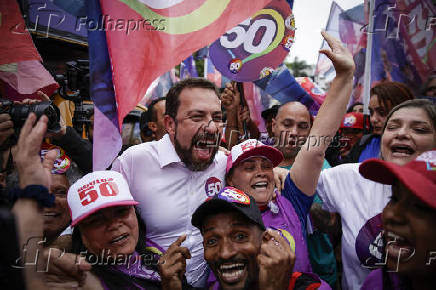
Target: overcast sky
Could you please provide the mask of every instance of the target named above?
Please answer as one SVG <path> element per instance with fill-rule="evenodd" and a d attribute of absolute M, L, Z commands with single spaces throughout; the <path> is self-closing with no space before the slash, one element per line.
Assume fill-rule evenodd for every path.
<path fill-rule="evenodd" d="M 287 59 L 287 61 L 292 61 L 296 56 L 300 60 L 304 60 L 309 64 L 316 64 L 318 56 L 318 51 L 321 47 L 322 37 L 320 33 L 327 23 L 332 0 L 295 0 L 294 3 L 293 12 L 295 16 L 295 24 L 297 28 L 295 42 L 291 49 Z M 345 10 L 356 6 L 364 2 L 361 0 L 336 0 L 336 3 Z"/>

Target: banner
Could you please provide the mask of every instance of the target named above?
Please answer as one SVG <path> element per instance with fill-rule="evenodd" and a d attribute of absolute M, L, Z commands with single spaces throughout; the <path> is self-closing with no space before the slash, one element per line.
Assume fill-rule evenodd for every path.
<path fill-rule="evenodd" d="M 208 54 L 207 56 L 204 60 L 205 72 L 205 78 L 214 83 L 218 88 L 222 87 L 222 77 L 220 72 L 216 69 L 211 60 Z"/>
<path fill-rule="evenodd" d="M 146 97 L 146 93 L 152 82 L 185 59 L 194 52 L 214 41 L 223 33 L 265 6 L 270 0 L 261 0 L 253 2 L 242 0 L 176 0 L 157 1 L 151 0 L 100 0 L 101 12 L 97 13 L 97 7 L 88 8 L 89 18 L 86 22 L 88 29 L 88 35 L 90 50 L 94 51 L 94 57 L 99 57 L 98 50 L 105 55 L 100 60 L 95 62 L 96 68 L 92 86 L 95 86 L 94 101 L 99 103 L 99 113 L 96 113 L 95 118 L 100 117 L 100 121 L 94 123 L 94 133 L 98 130 L 103 135 L 97 135 L 101 140 L 98 147 L 94 142 L 94 148 L 100 148 L 94 152 L 94 169 L 102 169 L 113 161 L 121 147 L 121 141 L 120 132 L 123 119 L 138 103 Z M 104 79 L 99 78 L 98 69 L 103 70 Z M 91 40 L 91 33 L 95 33 L 96 38 Z M 98 43 L 104 41 L 104 46 Z M 113 79 L 113 85 L 108 81 Z"/>
<path fill-rule="evenodd" d="M 192 55 L 191 55 L 181 63 L 180 68 L 180 79 L 182 80 L 188 78 L 194 77 L 198 77 L 198 73 L 196 67 L 195 61 Z"/>
<path fill-rule="evenodd" d="M 326 92 L 324 91 L 308 77 L 297 77 L 295 78 L 298 83 L 312 98 L 317 104 L 321 105 L 324 101 L 326 96 Z"/>
<path fill-rule="evenodd" d="M 175 73 L 175 69 L 174 68 L 164 74 L 160 77 L 159 78 L 157 84 L 153 89 L 151 95 L 151 100 L 148 100 L 147 100 L 145 104 L 146 104 L 150 103 L 152 99 L 153 100 L 163 97 L 165 97 L 169 90 L 178 80 L 176 77 Z"/>
<path fill-rule="evenodd" d="M 88 34 L 89 50 L 90 78 L 90 94 L 94 104 L 93 162 L 93 170 L 104 170 L 108 168 L 116 157 L 121 149 L 122 143 L 117 106 L 112 78 L 111 62 L 109 56 L 106 40 L 106 35 L 104 31 L 92 31 L 90 30 Z M 88 16 L 90 20 L 98 20 L 101 14 L 100 3 L 96 0 L 88 0 Z"/>
<path fill-rule="evenodd" d="M 353 103 L 362 100 L 363 86 L 363 80 L 365 61 L 366 35 L 363 28 L 366 24 L 364 9 L 364 4 L 357 5 L 353 8 L 344 11 L 336 2 L 333 2 L 330 11 L 329 19 L 326 27 L 326 31 L 333 36 L 341 41 L 344 46 L 350 51 L 353 56 L 355 62 L 356 68 L 354 75 L 354 79 L 352 97 L 349 103 Z M 323 54 L 319 54 L 315 75 L 324 79 L 328 82 L 332 81 L 336 74 L 334 67 L 330 60 Z M 327 42 L 324 39 L 323 41 L 321 49 L 329 49 Z"/>
<path fill-rule="evenodd" d="M 215 40 L 223 33 L 265 6 L 269 0 L 262 0 L 253 2 L 242 0 L 225 0 L 221 1 L 211 0 L 170 1 L 136 0 L 101 0 L 102 13 L 100 22 L 105 23 L 102 29 L 106 31 L 109 53 L 113 70 L 113 75 L 118 111 L 118 119 L 120 124 L 124 116 L 128 114 L 144 96 L 149 85 L 158 77 L 181 62 L 194 52 Z"/>
<path fill-rule="evenodd" d="M 401 0 L 394 1 L 380 0 L 376 0 L 374 15 L 374 31 L 371 72 L 371 76 L 372 82 L 387 80 L 403 82 L 413 90 L 418 91 L 423 82 L 428 78 L 436 66 L 436 31 L 434 18 L 436 14 L 435 6 L 428 0 L 411 0 L 407 1 Z"/>
<path fill-rule="evenodd" d="M 266 129 L 264 121 L 261 115 L 261 113 L 264 109 L 262 105 L 261 95 L 261 91 L 259 87 L 255 86 L 253 82 L 246 82 L 243 84 L 244 90 L 244 96 L 248 107 L 250 112 L 250 116 L 251 120 L 255 123 L 258 128 L 260 132 L 266 132 Z"/>
<path fill-rule="evenodd" d="M 23 4 L 24 13 L 27 15 L 26 22 L 27 27 L 30 32 L 36 34 L 41 37 L 49 37 L 65 41 L 83 45 L 87 45 L 87 25 L 88 19 L 86 15 L 86 5 L 85 0 L 70 0 L 66 1 L 62 0 L 23 0 L 24 6 Z"/>
<path fill-rule="evenodd" d="M 216 68 L 227 78 L 241 82 L 258 80 L 267 75 L 281 64 L 288 53 L 294 41 L 295 33 L 295 23 L 294 18 L 288 3 L 283 0 L 273 0 L 263 9 L 259 11 L 235 27 L 229 30 L 212 44 L 209 51 L 212 60 Z"/>
<path fill-rule="evenodd" d="M 306 106 L 312 115 L 316 115 L 318 111 L 320 106 L 300 85 L 292 75 L 289 70 L 285 65 L 282 65 L 274 71 L 268 76 L 264 78 L 254 82 L 257 86 L 263 90 L 268 94 L 275 99 L 279 101 L 280 104 L 284 104 L 288 102 L 296 101 L 300 102 Z"/>
<path fill-rule="evenodd" d="M 50 96 L 58 86 L 53 78 L 40 62 L 42 60 L 34 45 L 32 38 L 26 28 L 24 21 L 17 3 L 15 0 L 6 0 L 0 2 L 0 34 L 3 38 L 0 42 L 0 70 L 1 90 L 2 95 L 13 100 L 19 101 L 28 98 L 37 98 L 36 91 L 41 90 Z"/>
<path fill-rule="evenodd" d="M 52 76 L 44 67 L 39 60 L 27 60 L 16 63 L 0 65 L 0 80 L 3 81 L 1 93 L 7 98 L 16 101 L 21 101 L 25 99 L 40 99 L 36 92 L 41 91 L 50 97 L 59 86 Z"/>

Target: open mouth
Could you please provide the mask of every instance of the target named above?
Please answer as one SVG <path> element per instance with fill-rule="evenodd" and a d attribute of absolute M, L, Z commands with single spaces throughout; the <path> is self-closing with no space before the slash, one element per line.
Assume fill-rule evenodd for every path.
<path fill-rule="evenodd" d="M 52 218 L 60 216 L 60 213 L 52 212 L 45 212 L 44 211 L 43 216 L 47 218 Z"/>
<path fill-rule="evenodd" d="M 396 260 L 397 261 L 405 262 L 409 260 L 414 255 L 415 249 L 408 240 L 404 237 L 394 233 L 390 231 L 385 231 L 386 247 L 386 253 L 388 257 Z"/>
<path fill-rule="evenodd" d="M 127 239 L 129 235 L 127 234 L 123 234 L 119 236 L 118 236 L 111 240 L 110 244 L 115 244 L 115 245 L 124 243 Z"/>
<path fill-rule="evenodd" d="M 239 282 L 243 278 L 246 271 L 246 263 L 240 262 L 236 263 L 231 263 L 221 264 L 218 268 L 219 273 L 222 279 L 225 283 L 227 283 L 231 284 Z"/>
<path fill-rule="evenodd" d="M 269 182 L 259 182 L 255 183 L 252 185 L 250 186 L 254 189 L 267 189 L 268 183 Z"/>
<path fill-rule="evenodd" d="M 401 144 L 397 145 L 395 145 L 391 146 L 392 155 L 395 157 L 408 157 L 414 154 L 415 152 L 415 150 L 411 147 L 407 145 Z"/>
<path fill-rule="evenodd" d="M 194 149 L 197 153 L 197 154 L 200 159 L 204 159 L 208 160 L 211 156 L 214 149 L 217 145 L 217 141 L 215 140 L 208 139 L 206 140 L 197 140 L 199 141 L 195 142 Z"/>

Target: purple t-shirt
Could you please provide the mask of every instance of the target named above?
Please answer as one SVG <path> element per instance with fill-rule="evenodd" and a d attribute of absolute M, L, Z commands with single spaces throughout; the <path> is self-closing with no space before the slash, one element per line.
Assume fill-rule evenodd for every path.
<path fill-rule="evenodd" d="M 266 228 L 272 228 L 281 232 L 282 236 L 286 238 L 295 252 L 296 258 L 294 267 L 294 271 L 299 272 L 312 272 L 306 242 L 302 230 L 300 219 L 293 206 L 292 203 L 283 196 L 278 194 L 277 197 L 273 203 L 278 206 L 278 212 L 274 213 L 270 208 L 262 213 L 262 219 Z M 308 212 L 302 213 L 306 217 Z"/>
<path fill-rule="evenodd" d="M 148 287 L 144 287 L 147 283 L 151 285 L 154 282 L 158 282 L 159 278 L 158 273 L 144 266 L 140 255 L 136 251 L 131 255 L 129 256 L 127 260 L 116 265 L 111 266 L 111 265 L 108 266 L 110 271 L 122 273 L 128 277 L 134 277 L 144 281 L 142 282 L 135 283 L 132 279 L 132 285 L 129 285 L 137 289 L 142 289 L 144 290 Z M 100 283 L 101 282 L 104 289 L 110 289 L 104 280 L 99 276 Z"/>
<path fill-rule="evenodd" d="M 308 273 L 312 272 L 306 242 L 302 230 L 301 220 L 305 221 L 305 219 L 310 209 L 314 197 L 308 197 L 296 188 L 293 188 L 288 175 L 284 190 L 282 193 L 283 195 L 277 194 L 275 200 L 270 204 L 268 209 L 262 212 L 262 219 L 266 228 L 272 228 L 280 231 L 282 236 L 290 243 L 291 247 L 294 251 L 296 256 L 293 272 L 304 272 Z M 211 270 L 208 280 L 208 288 L 213 285 L 213 289 L 219 289 L 218 281 Z M 284 195 L 285 192 L 297 206 L 299 210 L 295 210 L 293 204 Z"/>
<path fill-rule="evenodd" d="M 370 272 L 370 273 L 365 280 L 362 286 L 361 290 L 396 290 L 405 289 L 405 287 L 401 285 L 401 281 L 397 273 L 387 272 L 382 269 L 377 269 Z M 384 281 L 389 281 L 389 285 L 384 285 Z M 384 276 L 388 275 L 388 277 Z"/>

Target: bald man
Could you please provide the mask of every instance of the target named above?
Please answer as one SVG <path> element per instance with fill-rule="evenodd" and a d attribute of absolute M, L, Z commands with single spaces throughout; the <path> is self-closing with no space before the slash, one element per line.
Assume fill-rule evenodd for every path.
<path fill-rule="evenodd" d="M 276 117 L 272 121 L 272 130 L 275 140 L 276 148 L 282 152 L 284 156 L 284 160 L 280 163 L 280 167 L 290 168 L 294 162 L 294 160 L 301 146 L 305 141 L 309 134 L 311 126 L 311 116 L 306 106 L 299 102 L 289 102 L 279 107 Z"/>

